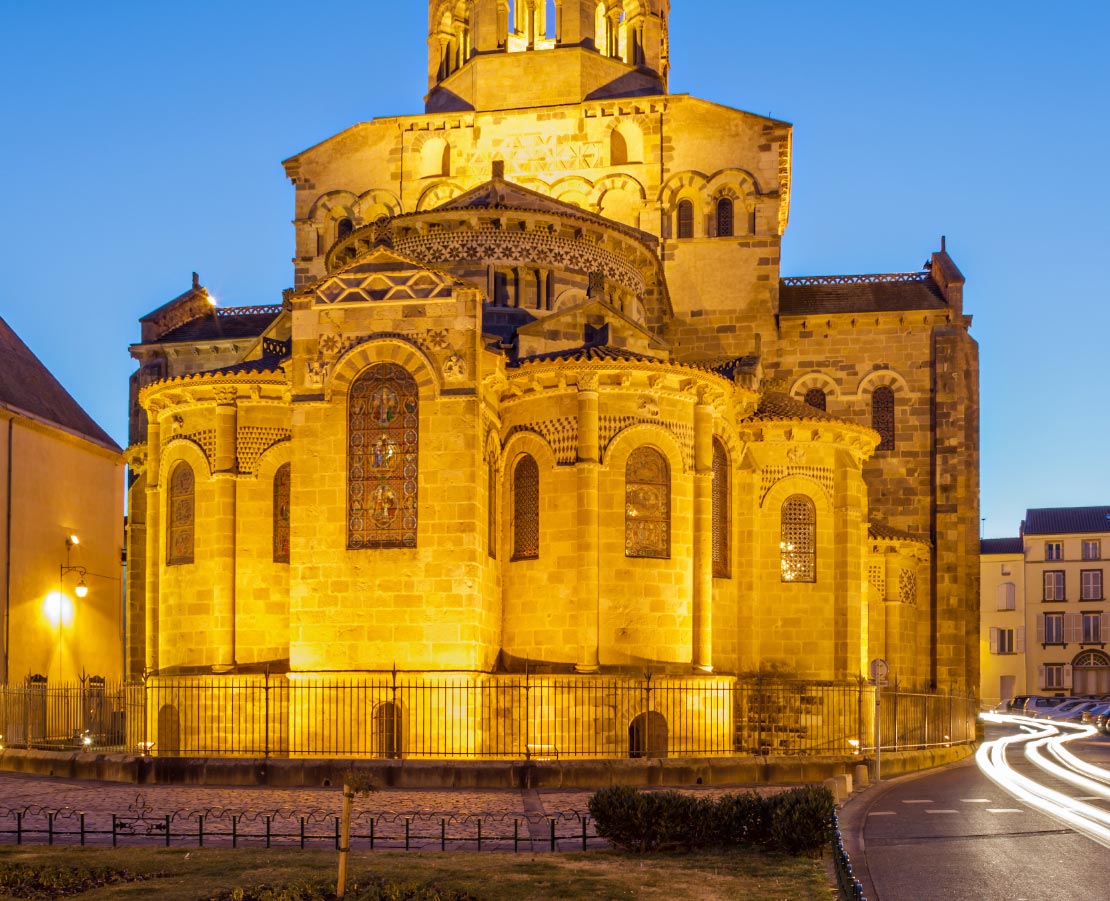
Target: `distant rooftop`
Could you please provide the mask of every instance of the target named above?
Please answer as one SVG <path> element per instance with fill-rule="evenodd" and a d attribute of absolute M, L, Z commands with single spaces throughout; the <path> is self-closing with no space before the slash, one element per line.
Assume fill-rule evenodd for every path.
<path fill-rule="evenodd" d="M 1073 507 L 1028 509 L 1023 526 L 1023 534 L 1028 535 L 1049 535 L 1053 534 L 1110 532 L 1110 506 L 1094 506 L 1090 507 Z"/>
<path fill-rule="evenodd" d="M 40 420 L 48 422 L 106 448 L 119 452 L 118 445 L 81 407 L 21 340 L 4 320 L 0 319 L 0 405 Z"/>
<path fill-rule="evenodd" d="M 980 542 L 980 555 L 1003 554 L 1024 554 L 1023 538 L 1019 537 L 1008 537 L 1004 538 L 982 539 Z"/>
<path fill-rule="evenodd" d="M 857 312 L 863 313 L 912 310 L 945 309 L 948 305 L 940 287 L 928 270 L 918 272 L 868 275 L 789 277 L 780 279 L 780 294 L 779 311 L 781 315 L 808 315 Z"/>

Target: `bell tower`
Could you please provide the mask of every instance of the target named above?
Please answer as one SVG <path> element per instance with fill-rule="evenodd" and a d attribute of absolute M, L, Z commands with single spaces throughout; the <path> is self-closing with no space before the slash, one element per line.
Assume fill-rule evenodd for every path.
<path fill-rule="evenodd" d="M 427 112 L 511 109 L 577 103 L 591 99 L 665 94 L 667 90 L 668 50 L 667 26 L 670 0 L 429 0 Z"/>

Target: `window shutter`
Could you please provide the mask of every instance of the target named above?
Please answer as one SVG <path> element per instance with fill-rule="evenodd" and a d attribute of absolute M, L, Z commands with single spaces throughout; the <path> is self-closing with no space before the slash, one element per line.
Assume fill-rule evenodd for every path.
<path fill-rule="evenodd" d="M 1039 687 L 1043 689 L 1046 688 L 1046 666 L 1042 664 L 1038 666 L 1038 681 Z"/>
<path fill-rule="evenodd" d="M 1075 613 L 1067 613 L 1064 617 L 1064 641 L 1067 643 L 1079 643 L 1082 639 L 1082 618 L 1081 614 Z"/>
<path fill-rule="evenodd" d="M 1100 613 L 1099 616 L 1100 617 L 1099 622 L 1100 627 L 1099 632 L 1099 638 L 1100 642 L 1105 642 L 1107 639 L 1107 630 L 1108 622 L 1106 613 Z"/>
<path fill-rule="evenodd" d="M 1070 690 L 1072 686 L 1072 674 L 1073 668 L 1070 664 L 1063 667 L 1063 687 Z"/>
<path fill-rule="evenodd" d="M 1037 614 L 1037 642 L 1043 644 L 1045 641 L 1045 614 Z M 1042 680 L 1042 688 L 1043 686 L 1043 678 Z"/>
<path fill-rule="evenodd" d="M 1015 644 L 1015 651 L 1018 653 L 1025 653 L 1025 627 L 1021 626 L 1016 629 Z"/>
<path fill-rule="evenodd" d="M 999 628 L 991 627 L 989 631 L 989 652 L 993 654 L 998 654 L 998 648 Z"/>

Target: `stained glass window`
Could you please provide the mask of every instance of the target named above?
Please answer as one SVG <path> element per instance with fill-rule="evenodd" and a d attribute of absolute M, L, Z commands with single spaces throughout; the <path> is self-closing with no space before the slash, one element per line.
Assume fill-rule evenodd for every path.
<path fill-rule="evenodd" d="M 820 388 L 810 388 L 805 394 L 804 399 L 805 403 L 813 407 L 822 411 L 826 411 L 826 393 Z"/>
<path fill-rule="evenodd" d="M 668 464 L 662 453 L 654 448 L 645 446 L 636 449 L 630 454 L 626 466 L 626 527 L 625 544 L 627 557 L 669 558 L 670 481 Z"/>
<path fill-rule="evenodd" d="M 538 466 L 532 456 L 524 455 L 515 466 L 513 477 L 513 560 L 539 558 L 539 475 Z"/>
<path fill-rule="evenodd" d="M 728 455 L 722 442 L 715 438 L 713 442 L 712 511 L 712 567 L 714 577 L 727 578 L 730 574 L 730 476 Z"/>
<path fill-rule="evenodd" d="M 804 495 L 793 495 L 784 502 L 781 509 L 781 577 L 783 582 L 816 582 L 816 513 L 813 501 Z"/>
<path fill-rule="evenodd" d="M 193 470 L 186 462 L 179 462 L 173 469 L 170 477 L 168 507 L 168 532 L 167 565 L 190 564 L 194 562 L 195 481 Z"/>
<path fill-rule="evenodd" d="M 876 450 L 893 450 L 895 446 L 895 400 L 893 390 L 887 386 L 880 386 L 872 392 L 872 428 L 880 434 L 882 438 Z"/>
<path fill-rule="evenodd" d="M 418 395 L 415 380 L 404 368 L 392 363 L 379 363 L 368 368 L 352 384 L 349 405 L 348 489 L 348 549 L 416 547 L 418 497 Z"/>
<path fill-rule="evenodd" d="M 288 563 L 290 559 L 289 553 L 290 531 L 290 505 L 291 465 L 287 463 L 280 466 L 276 471 L 273 484 L 273 562 Z"/>
<path fill-rule="evenodd" d="M 678 204 L 677 213 L 677 238 L 692 238 L 694 229 L 694 207 L 692 202 L 688 200 L 683 200 Z"/>
<path fill-rule="evenodd" d="M 725 197 L 718 201 L 716 210 L 717 218 L 717 237 L 733 236 L 734 232 L 734 205 L 732 199 Z"/>

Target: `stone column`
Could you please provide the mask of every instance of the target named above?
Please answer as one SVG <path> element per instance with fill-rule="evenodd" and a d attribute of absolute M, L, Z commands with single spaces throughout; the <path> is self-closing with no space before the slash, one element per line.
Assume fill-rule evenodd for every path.
<path fill-rule="evenodd" d="M 693 666 L 705 672 L 712 672 L 712 606 L 713 602 L 712 517 L 713 463 L 713 408 L 703 387 L 699 391 L 694 413 L 694 471 L 693 564 Z"/>
<path fill-rule="evenodd" d="M 557 0 L 557 14 L 559 18 L 558 36 L 560 45 L 569 46 L 579 45 L 588 48 L 596 48 L 596 36 L 595 15 L 596 3 L 589 0 Z"/>
<path fill-rule="evenodd" d="M 885 625 L 885 643 L 884 654 L 892 678 L 897 677 L 905 684 L 914 676 L 910 668 L 912 657 L 905 653 L 905 645 L 903 637 L 903 628 L 905 612 L 900 593 L 900 576 L 905 563 L 895 551 L 888 551 L 885 557 L 885 588 L 884 603 Z"/>
<path fill-rule="evenodd" d="M 210 636 L 210 654 L 214 671 L 225 671 L 235 664 L 235 592 L 237 452 L 236 441 L 237 423 L 236 388 L 217 388 L 215 451 L 212 476 L 215 492 L 215 515 L 213 519 L 215 565 L 214 569 L 212 625 Z"/>
<path fill-rule="evenodd" d="M 162 494 L 160 488 L 160 456 L 161 452 L 159 410 L 151 407 L 148 411 L 147 442 L 146 533 L 145 538 L 146 571 L 145 588 L 145 667 L 148 672 L 157 671 L 159 664 L 159 579 L 163 558 L 162 554 L 161 527 Z"/>
<path fill-rule="evenodd" d="M 600 476 L 598 379 L 596 375 L 579 376 L 578 393 L 577 507 L 577 534 L 578 556 L 577 588 L 580 622 L 580 642 L 576 669 L 580 672 L 597 672 L 599 668 L 599 628 L 600 606 L 599 583 L 599 486 Z"/>

